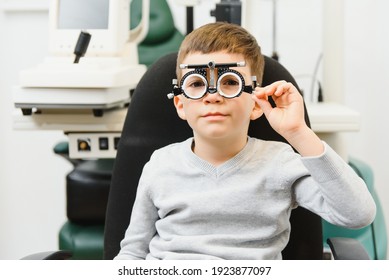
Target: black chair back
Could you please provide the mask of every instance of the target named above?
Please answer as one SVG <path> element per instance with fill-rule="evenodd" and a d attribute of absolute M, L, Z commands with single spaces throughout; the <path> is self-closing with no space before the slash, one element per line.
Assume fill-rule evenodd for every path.
<path fill-rule="evenodd" d="M 104 259 L 113 259 L 118 253 L 120 249 L 120 242 L 123 238 L 129 223 L 133 204 L 135 199 L 138 182 L 144 165 L 149 159 L 153 151 L 168 144 L 185 140 L 193 135 L 188 123 L 178 118 L 173 102 L 165 96 L 172 90 L 172 79 L 176 77 L 175 69 L 177 53 L 173 53 L 161 58 L 149 68 L 137 86 L 129 107 L 118 148 L 117 155 L 114 166 L 107 208 L 104 243 Z M 322 259 L 323 246 L 322 241 L 322 225 L 319 217 L 304 209 L 298 208 L 292 211 L 291 221 L 292 227 L 291 239 L 283 252 L 283 259 Z M 265 57 L 265 67 L 263 81 L 263 86 L 278 80 L 284 80 L 289 81 L 297 85 L 290 73 L 280 64 L 271 58 Z M 249 132 L 250 136 L 267 140 L 286 141 L 272 129 L 264 116 L 263 116 L 250 124 Z M 309 125 L 308 115 L 305 119 Z"/>

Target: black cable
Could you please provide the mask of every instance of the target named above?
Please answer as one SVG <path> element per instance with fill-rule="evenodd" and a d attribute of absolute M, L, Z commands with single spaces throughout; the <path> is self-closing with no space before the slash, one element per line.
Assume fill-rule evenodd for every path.
<path fill-rule="evenodd" d="M 321 61 L 322 61 L 323 54 L 321 53 L 318 58 L 316 63 L 314 71 L 312 77 L 311 88 L 310 93 L 312 100 L 313 98 L 315 81 L 318 81 L 319 90 L 318 95 L 318 100 L 313 100 L 314 102 L 319 101 L 319 102 L 323 102 L 324 99 L 323 94 L 323 90 L 322 86 L 317 77 Z"/>
<path fill-rule="evenodd" d="M 320 102 L 324 102 L 323 93 L 322 87 L 320 81 L 318 81 L 318 100 L 316 101 Z"/>
<path fill-rule="evenodd" d="M 193 31 L 194 27 L 194 8 L 192 6 L 188 6 L 186 9 L 186 29 L 187 34 L 188 34 Z"/>
<path fill-rule="evenodd" d="M 84 56 L 86 52 L 91 38 L 91 34 L 87 33 L 88 32 L 81 31 L 76 44 L 75 48 L 74 53 L 76 56 L 74 62 L 74 63 L 78 63 L 79 62 L 80 58 Z"/>
<path fill-rule="evenodd" d="M 277 52 L 277 0 L 273 0 L 273 19 L 272 17 L 273 22 L 272 39 L 273 39 L 272 44 L 273 42 L 273 50 L 272 55 L 271 57 L 277 61 L 279 61 L 279 56 Z"/>

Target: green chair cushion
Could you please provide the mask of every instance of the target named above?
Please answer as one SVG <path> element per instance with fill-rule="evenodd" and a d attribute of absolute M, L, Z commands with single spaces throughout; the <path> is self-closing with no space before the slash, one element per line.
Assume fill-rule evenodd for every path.
<path fill-rule="evenodd" d="M 149 29 L 148 33 L 146 37 L 142 42 L 142 44 L 153 45 L 158 44 L 164 41 L 168 40 L 173 36 L 176 31 L 173 18 L 168 3 L 164 0 L 150 0 L 150 12 Z M 139 23 L 141 19 L 142 15 L 142 0 L 133 0 L 131 4 L 130 29 L 134 29 Z"/>
<path fill-rule="evenodd" d="M 178 47 L 182 41 L 184 37 L 181 33 L 177 31 L 168 41 L 162 42 L 157 45 L 152 45 L 142 44 L 138 45 L 139 58 L 139 62 L 146 65 L 148 67 L 154 62 L 163 56 L 178 51 Z"/>
<path fill-rule="evenodd" d="M 333 225 L 323 220 L 323 245 L 328 248 L 326 241 L 328 238 L 335 237 L 340 237 L 353 238 L 359 240 L 365 248 L 371 259 L 376 259 L 381 260 L 386 259 L 387 251 L 387 242 L 385 222 L 381 205 L 374 187 L 374 179 L 373 172 L 369 165 L 357 159 L 350 157 L 349 164 L 354 170 L 365 182 L 371 194 L 375 201 L 377 208 L 376 218 L 372 224 L 366 227 L 359 229 L 347 229 Z"/>
<path fill-rule="evenodd" d="M 79 225 L 70 222 L 66 222 L 62 227 L 59 234 L 59 250 L 70 250 L 73 254 L 72 259 L 77 260 L 98 260 L 103 259 L 104 233 L 104 225 Z"/>

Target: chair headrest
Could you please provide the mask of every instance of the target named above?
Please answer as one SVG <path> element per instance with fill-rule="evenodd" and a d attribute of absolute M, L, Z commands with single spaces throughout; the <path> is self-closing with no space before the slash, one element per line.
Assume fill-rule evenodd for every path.
<path fill-rule="evenodd" d="M 169 6 L 166 0 L 150 0 L 150 13 L 149 30 L 146 37 L 142 42 L 142 44 L 152 45 L 166 40 L 175 34 L 175 27 L 173 17 Z M 133 0 L 131 4 L 130 17 L 130 28 L 132 29 L 136 27 L 139 23 L 141 19 L 142 15 L 142 0 Z"/>

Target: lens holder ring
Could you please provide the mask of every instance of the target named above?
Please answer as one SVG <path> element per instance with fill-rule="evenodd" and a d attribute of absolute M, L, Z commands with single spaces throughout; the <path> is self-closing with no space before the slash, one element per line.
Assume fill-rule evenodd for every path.
<path fill-rule="evenodd" d="M 181 79 L 180 82 L 180 87 L 179 87 L 182 94 L 186 97 L 193 100 L 197 100 L 203 98 L 206 94 L 208 90 L 208 82 L 206 78 L 206 70 L 200 69 L 195 69 L 195 70 L 187 72 Z M 192 75 L 195 75 L 193 74 L 201 76 L 203 78 L 206 85 L 206 88 L 203 94 L 198 97 L 194 97 L 187 94 L 184 89 L 184 83 L 186 79 L 187 78 Z"/>
<path fill-rule="evenodd" d="M 218 76 L 217 87 L 219 94 L 225 98 L 230 99 L 235 98 L 240 96 L 244 90 L 244 85 L 245 81 L 243 76 L 239 72 L 232 69 L 226 68 L 219 68 L 218 71 Z M 235 75 L 239 78 L 240 84 L 240 89 L 238 93 L 232 96 L 227 95 L 219 88 L 221 88 L 220 84 L 221 78 L 225 75 L 230 73 Z"/>

